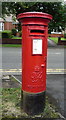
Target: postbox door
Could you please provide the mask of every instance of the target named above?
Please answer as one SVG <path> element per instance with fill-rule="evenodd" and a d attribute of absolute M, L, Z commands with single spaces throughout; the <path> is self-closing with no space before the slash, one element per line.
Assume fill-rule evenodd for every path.
<path fill-rule="evenodd" d="M 32 50 L 32 62 L 31 77 L 31 84 L 33 85 L 33 89 L 34 87 L 36 92 L 37 90 L 41 92 L 42 91 L 46 90 L 46 55 L 45 42 L 45 38 L 43 37 L 38 38 L 40 37 L 35 37 L 33 38 L 32 39 L 32 48 L 31 46 Z"/>

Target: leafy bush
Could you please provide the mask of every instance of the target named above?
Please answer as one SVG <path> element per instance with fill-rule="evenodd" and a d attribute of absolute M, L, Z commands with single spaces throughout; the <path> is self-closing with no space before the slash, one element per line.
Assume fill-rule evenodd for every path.
<path fill-rule="evenodd" d="M 19 31 L 19 37 L 23 36 L 22 35 L 22 31 Z"/>
<path fill-rule="evenodd" d="M 13 30 L 12 28 L 12 35 L 16 36 L 17 32 L 18 31 L 14 28 Z"/>
<path fill-rule="evenodd" d="M 6 30 L 2 31 L 2 38 L 12 38 L 12 34 L 10 30 Z"/>
<path fill-rule="evenodd" d="M 64 38 L 66 38 L 66 32 L 64 35 Z"/>
<path fill-rule="evenodd" d="M 0 38 L 2 38 L 2 33 L 0 31 Z"/>

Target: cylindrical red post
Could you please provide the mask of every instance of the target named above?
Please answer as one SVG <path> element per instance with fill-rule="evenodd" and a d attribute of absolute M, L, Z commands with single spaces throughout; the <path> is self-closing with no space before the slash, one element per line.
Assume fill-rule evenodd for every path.
<path fill-rule="evenodd" d="M 46 69 L 47 53 L 47 45 L 48 29 L 48 24 L 52 18 L 52 16 L 48 14 L 40 12 L 25 12 L 27 13 L 22 13 L 17 16 L 17 19 L 21 22 L 22 26 L 22 82 L 23 98 L 23 108 L 27 113 L 31 115 L 31 114 L 33 115 L 34 114 L 38 114 L 44 110 L 45 100 L 46 83 Z"/>

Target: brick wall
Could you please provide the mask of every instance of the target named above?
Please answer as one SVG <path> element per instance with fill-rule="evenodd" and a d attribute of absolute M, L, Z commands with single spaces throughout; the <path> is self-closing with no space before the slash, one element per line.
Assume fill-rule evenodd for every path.
<path fill-rule="evenodd" d="M 15 26 L 15 25 L 12 24 L 12 22 L 5 22 L 4 25 L 4 30 L 10 30 L 16 27 Z"/>

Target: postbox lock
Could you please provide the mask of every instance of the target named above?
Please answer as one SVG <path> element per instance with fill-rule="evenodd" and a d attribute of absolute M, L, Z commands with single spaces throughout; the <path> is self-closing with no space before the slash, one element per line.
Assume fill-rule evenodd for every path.
<path fill-rule="evenodd" d="M 45 67 L 45 64 L 41 64 L 41 67 Z"/>
<path fill-rule="evenodd" d="M 44 57 L 44 62 L 46 62 L 47 58 L 47 56 Z"/>

